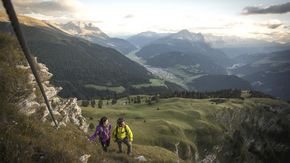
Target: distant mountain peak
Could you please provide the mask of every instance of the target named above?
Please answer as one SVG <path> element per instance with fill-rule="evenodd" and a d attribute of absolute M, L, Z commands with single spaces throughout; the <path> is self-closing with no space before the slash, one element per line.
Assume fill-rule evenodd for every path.
<path fill-rule="evenodd" d="M 95 27 L 93 23 L 89 21 L 75 20 L 71 21 L 68 22 L 63 24 L 64 25 L 69 25 L 82 28 L 88 28 L 92 27 L 96 28 L 98 27 Z"/>
<path fill-rule="evenodd" d="M 112 38 L 105 33 L 99 28 L 95 26 L 94 22 L 88 21 L 70 21 L 64 24 L 59 24 L 60 29 L 65 32 L 71 35 L 76 36 L 82 38 L 99 45 L 107 47 L 110 47 L 122 53 L 122 54 L 126 54 L 136 49 L 136 47 L 132 44 L 125 40 L 117 38 Z"/>
<path fill-rule="evenodd" d="M 145 31 L 147 32 L 142 32 L 136 35 L 137 36 L 150 37 L 156 37 L 158 34 L 156 32 L 150 31 Z"/>
<path fill-rule="evenodd" d="M 192 34 L 189 30 L 185 29 L 182 30 L 176 33 L 177 34 L 188 35 Z"/>
<path fill-rule="evenodd" d="M 188 30 L 186 29 L 184 29 L 176 33 L 171 35 L 170 37 L 174 39 L 187 40 L 199 42 L 204 42 L 204 38 L 202 34 L 200 33 L 192 33 Z"/>
<path fill-rule="evenodd" d="M 67 31 L 69 33 L 75 35 L 75 34 L 80 35 L 97 35 L 97 36 L 106 38 L 109 37 L 91 22 L 79 21 L 70 21 L 64 24 L 61 24 L 62 28 L 63 29 Z"/>

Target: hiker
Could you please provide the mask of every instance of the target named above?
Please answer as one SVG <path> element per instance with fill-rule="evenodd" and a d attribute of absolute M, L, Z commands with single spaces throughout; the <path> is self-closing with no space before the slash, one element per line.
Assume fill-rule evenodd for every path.
<path fill-rule="evenodd" d="M 99 124 L 96 128 L 96 130 L 94 134 L 89 138 L 90 141 L 94 141 L 98 135 L 99 139 L 99 140 L 101 144 L 104 151 L 107 152 L 107 148 L 108 148 L 110 144 L 111 128 L 112 128 L 111 124 L 109 124 L 108 118 L 104 116 L 100 119 Z"/>
<path fill-rule="evenodd" d="M 119 118 L 117 121 L 117 125 L 115 129 L 113 131 L 113 137 L 115 137 L 115 142 L 119 143 L 118 144 L 119 151 L 118 152 L 118 153 L 122 153 L 122 143 L 126 144 L 127 146 L 127 153 L 129 156 L 132 155 L 132 148 L 133 134 L 131 130 L 128 125 L 125 124 L 125 122 L 124 118 Z"/>

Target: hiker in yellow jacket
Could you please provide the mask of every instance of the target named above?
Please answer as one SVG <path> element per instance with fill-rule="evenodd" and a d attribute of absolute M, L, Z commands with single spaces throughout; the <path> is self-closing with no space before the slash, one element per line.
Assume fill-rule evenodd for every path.
<path fill-rule="evenodd" d="M 122 153 L 122 143 L 126 144 L 127 146 L 127 153 L 128 155 L 132 155 L 132 148 L 133 134 L 131 130 L 128 125 L 125 124 L 125 122 L 124 118 L 119 118 L 117 121 L 117 125 L 113 131 L 113 137 L 115 138 L 115 142 L 119 143 L 118 144 L 119 149 L 119 153 Z"/>

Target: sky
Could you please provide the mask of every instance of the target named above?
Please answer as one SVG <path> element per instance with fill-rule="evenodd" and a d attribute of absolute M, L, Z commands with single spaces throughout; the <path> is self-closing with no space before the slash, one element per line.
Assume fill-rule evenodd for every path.
<path fill-rule="evenodd" d="M 255 38 L 269 41 L 290 42 L 290 1 L 284 0 L 12 0 L 15 6 L 17 13 L 22 14 L 40 19 L 54 21 L 64 23 L 71 20 L 79 20 L 91 22 L 103 31 L 111 36 L 127 36 L 146 31 L 150 31 L 167 33 L 176 32 L 183 29 L 187 29 L 193 32 L 209 33 L 222 36 L 236 36 L 248 38 Z"/>

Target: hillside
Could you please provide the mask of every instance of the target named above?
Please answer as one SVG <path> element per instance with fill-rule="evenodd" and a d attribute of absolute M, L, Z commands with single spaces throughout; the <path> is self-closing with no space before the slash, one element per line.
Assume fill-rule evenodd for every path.
<path fill-rule="evenodd" d="M 190 84 L 189 82 L 188 85 L 194 90 L 203 92 L 204 91 L 214 91 L 228 89 L 237 89 L 248 90 L 252 90 L 252 85 L 251 87 L 250 83 L 245 80 L 233 75 L 206 75 L 193 80 Z"/>
<path fill-rule="evenodd" d="M 43 64 L 37 63 L 37 68 L 44 87 L 45 91 L 52 106 L 53 113 L 60 127 L 56 129 L 53 124 L 32 74 L 16 40 L 9 35 L 0 33 L 0 113 L 0 130 L 4 132 L 0 132 L 0 162 L 78 162 L 85 163 L 87 159 L 91 162 L 106 162 L 111 163 L 120 161 L 123 162 L 137 162 L 136 157 L 140 156 L 144 156 L 147 160 L 155 162 L 172 162 L 178 159 L 174 153 L 160 147 L 140 145 L 134 145 L 133 157 L 128 157 L 124 154 L 116 154 L 116 144 L 112 142 L 112 148 L 110 148 L 109 153 L 102 152 L 101 147 L 94 142 L 88 142 L 87 126 L 86 120 L 82 115 L 82 111 L 76 102 L 76 98 L 68 99 L 61 98 L 57 95 L 59 88 L 52 86 L 49 81 L 52 75 Z"/>
<path fill-rule="evenodd" d="M 278 51 L 270 53 L 252 55 L 243 58 L 247 64 L 238 68 L 233 70 L 232 73 L 240 76 L 244 79 L 250 82 L 255 89 L 261 91 L 265 92 L 279 98 L 290 100 L 290 93 L 289 95 L 290 88 L 288 83 L 290 82 L 289 73 L 290 75 L 290 50 L 284 50 L 282 51 Z"/>
<path fill-rule="evenodd" d="M 149 90 L 143 88 L 137 89 L 133 88 L 132 85 L 150 83 L 149 79 L 154 79 L 154 76 L 143 67 L 124 56 L 114 49 L 104 47 L 76 37 L 67 34 L 56 28 L 52 27 L 47 24 L 44 26 L 38 26 L 38 24 L 43 24 L 43 22 L 29 17 L 20 17 L 20 20 L 30 20 L 37 23 L 22 26 L 25 35 L 32 53 L 38 58 L 40 62 L 44 63 L 54 75 L 53 78 L 53 82 L 56 86 L 60 86 L 64 89 L 60 93 L 61 96 L 66 97 L 91 98 L 97 96 L 111 95 L 118 92 L 112 90 L 117 87 L 121 87 L 124 91 L 120 92 L 124 94 L 129 93 L 148 92 Z M 1 19 L 0 26 L 1 31 L 12 33 L 12 29 L 9 23 Z M 149 87 L 151 90 L 158 89 L 158 91 L 168 91 L 168 87 L 164 86 Z M 96 86 L 93 88 L 86 85 L 91 85 Z M 100 87 L 105 89 L 95 89 Z"/>
<path fill-rule="evenodd" d="M 290 133 L 289 126 L 290 105 L 284 101 L 267 98 L 252 98 L 252 92 L 242 91 L 241 97 L 233 99 L 229 98 L 199 99 L 170 98 L 156 100 L 146 104 L 149 96 L 140 96 L 141 103 L 134 103 L 135 96 L 119 99 L 115 105 L 105 102 L 102 109 L 87 107 L 80 108 L 74 99 L 65 99 L 57 96 L 59 89 L 50 84 L 49 80 L 52 76 L 45 65 L 37 63 L 37 68 L 53 109 L 53 113 L 60 127 L 57 131 L 52 125 L 51 120 L 34 79 L 15 39 L 7 34 L 0 34 L 0 108 L 0 127 L 1 131 L 0 136 L 0 162 L 14 162 L 26 160 L 28 162 L 86 162 L 80 159 L 88 157 L 89 162 L 137 162 L 137 156 L 144 156 L 149 162 L 181 162 L 188 161 L 193 162 L 206 161 L 231 162 L 235 161 L 248 162 L 289 162 L 289 137 Z M 88 136 L 93 132 L 99 118 L 104 115 L 108 116 L 113 125 L 119 116 L 124 117 L 134 132 L 133 157 L 129 157 L 124 154 L 116 154 L 116 144 L 112 143 L 108 153 L 101 152 L 100 146 L 87 140 Z M 158 82 L 152 80 L 152 84 Z M 86 134 L 89 124 L 90 128 Z"/>
<path fill-rule="evenodd" d="M 218 65 L 217 65 L 209 58 L 199 53 L 182 52 L 176 51 L 171 51 L 173 52 L 163 53 L 148 59 L 146 63 L 149 65 L 157 67 L 168 68 L 176 66 L 183 66 L 187 68 L 188 74 L 192 75 L 205 74 L 226 74 L 226 70 L 222 67 Z"/>
<path fill-rule="evenodd" d="M 244 99 L 192 99 L 176 98 L 160 99 L 157 103 L 153 102 L 150 106 L 144 102 L 149 96 L 141 96 L 141 104 L 128 103 L 127 98 L 119 99 L 117 104 L 113 105 L 104 103 L 102 109 L 89 107 L 82 107 L 84 116 L 87 117 L 89 123 L 96 124 L 98 119 L 103 116 L 108 116 L 113 125 L 118 117 L 125 117 L 127 123 L 133 131 L 136 144 L 159 146 L 174 152 L 178 151 L 179 158 L 192 162 L 236 162 L 287 162 L 290 160 L 289 153 L 289 124 L 290 105 L 282 101 L 266 98 L 249 98 L 248 92 L 243 92 Z M 130 99 L 134 101 L 135 96 L 130 96 Z M 93 129 L 88 131 L 92 133 Z"/>

